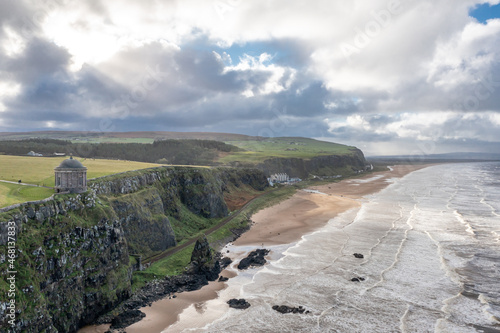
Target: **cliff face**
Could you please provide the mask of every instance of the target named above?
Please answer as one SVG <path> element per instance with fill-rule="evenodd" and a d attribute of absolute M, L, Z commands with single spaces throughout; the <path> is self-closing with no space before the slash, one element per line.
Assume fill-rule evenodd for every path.
<path fill-rule="evenodd" d="M 292 177 L 297 177 L 305 179 L 311 175 L 322 176 L 333 176 L 339 174 L 351 173 L 356 170 L 364 170 L 366 163 L 363 153 L 358 149 L 352 149 L 351 154 L 345 155 L 318 156 L 310 159 L 290 158 L 274 158 L 266 160 L 262 163 L 258 164 L 257 168 L 269 175 L 276 173 L 286 173 Z"/>
<path fill-rule="evenodd" d="M 147 257 L 157 252 L 165 251 L 168 248 L 176 245 L 175 235 L 169 220 L 165 214 L 165 210 L 158 189 L 154 188 L 147 188 L 137 192 L 119 196 L 110 200 L 110 204 L 117 216 L 124 230 L 124 233 L 129 245 L 129 250 L 131 254 L 140 254 Z"/>
<path fill-rule="evenodd" d="M 146 257 L 175 245 L 178 238 L 189 234 L 186 229 L 193 233 L 205 227 L 199 223 L 228 215 L 228 209 L 224 199 L 229 187 L 244 187 L 261 190 L 267 186 L 265 175 L 259 170 L 164 168 L 155 168 L 96 179 L 90 182 L 90 189 L 87 193 L 75 195 L 59 195 L 50 200 L 22 204 L 6 211 L 0 211 L 0 293 L 5 296 L 9 288 L 7 276 L 9 260 L 7 247 L 9 226 L 15 226 L 16 232 L 15 250 L 16 288 L 16 321 L 15 332 L 74 332 L 77 328 L 94 321 L 98 315 L 108 311 L 130 295 L 132 272 L 136 269 L 134 260 L 128 255 L 136 254 Z M 7 299 L 3 296 L 0 300 L 0 330 L 10 328 Z"/>
<path fill-rule="evenodd" d="M 92 322 L 97 314 L 108 309 L 129 295 L 131 272 L 126 242 L 120 222 L 112 219 L 112 213 L 96 206 L 95 198 L 91 192 L 83 195 L 60 197 L 44 203 L 24 204 L 14 210 L 1 214 L 0 231 L 3 236 L 10 221 L 15 223 L 17 238 L 15 245 L 16 256 L 14 264 L 16 275 L 16 326 L 14 331 L 43 332 L 73 332 L 81 325 Z M 7 272 L 8 258 L 4 250 L 6 243 L 2 238 L 0 256 L 1 275 Z M 11 326 L 6 324 L 7 306 L 7 298 L 3 297 L 0 306 L 0 325 L 5 328 Z M 0 283 L 6 282 L 3 276 Z"/>

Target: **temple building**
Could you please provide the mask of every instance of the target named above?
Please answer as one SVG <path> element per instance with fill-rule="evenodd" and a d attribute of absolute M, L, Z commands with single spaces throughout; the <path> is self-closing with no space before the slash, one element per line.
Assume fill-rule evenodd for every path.
<path fill-rule="evenodd" d="M 76 160 L 71 156 L 70 158 L 63 161 L 59 166 L 55 168 L 55 189 L 57 193 L 65 192 L 74 193 L 81 193 L 87 191 L 87 168 L 80 162 Z"/>

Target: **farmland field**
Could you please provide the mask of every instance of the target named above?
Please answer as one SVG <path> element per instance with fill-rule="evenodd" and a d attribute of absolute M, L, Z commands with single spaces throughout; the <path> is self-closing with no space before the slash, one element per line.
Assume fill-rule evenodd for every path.
<path fill-rule="evenodd" d="M 54 168 L 58 166 L 66 157 L 34 157 L 20 156 L 0 155 L 0 180 L 4 180 L 17 182 L 19 179 L 24 183 L 53 187 L 54 185 Z M 159 166 L 158 164 L 116 160 L 92 159 L 78 159 L 88 168 L 87 175 L 88 179 L 122 172 Z M 53 194 L 53 190 L 42 187 L 32 187 L 6 183 L 0 183 L 0 207 L 26 201 L 39 200 L 48 197 Z"/>
<path fill-rule="evenodd" d="M 15 184 L 5 183 L 0 182 L 0 208 L 14 204 L 23 202 L 28 201 L 34 201 L 39 200 L 50 197 L 54 192 L 51 188 L 37 187 L 19 185 Z"/>

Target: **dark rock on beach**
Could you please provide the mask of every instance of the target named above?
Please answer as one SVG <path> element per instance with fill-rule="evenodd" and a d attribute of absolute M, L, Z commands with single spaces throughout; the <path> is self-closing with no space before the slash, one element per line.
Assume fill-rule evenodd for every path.
<path fill-rule="evenodd" d="M 251 252 L 246 258 L 242 259 L 238 265 L 238 269 L 243 270 L 248 268 L 251 266 L 262 266 L 267 262 L 265 258 L 264 257 L 271 251 L 267 249 L 258 249 L 256 250 Z"/>
<path fill-rule="evenodd" d="M 119 315 L 114 318 L 111 322 L 111 328 L 114 329 L 124 328 L 133 324 L 139 321 L 146 316 L 145 315 L 144 313 L 137 309 L 132 309 L 134 310 L 128 310 L 119 314 Z"/>
<path fill-rule="evenodd" d="M 227 257 L 223 257 L 223 258 L 219 260 L 221 269 L 224 269 L 229 266 L 232 262 L 232 260 L 231 259 Z"/>
<path fill-rule="evenodd" d="M 218 280 L 218 282 L 225 282 L 229 280 L 229 278 L 222 276 L 220 276 Z"/>
<path fill-rule="evenodd" d="M 364 255 L 359 253 L 355 253 L 353 254 L 355 258 L 362 259 L 364 258 Z"/>
<path fill-rule="evenodd" d="M 250 303 L 249 303 L 244 299 L 232 299 L 227 302 L 231 308 L 240 309 L 247 309 L 249 306 L 250 308 Z"/>
<path fill-rule="evenodd" d="M 289 313 L 293 313 L 295 314 L 299 313 L 300 314 L 305 313 L 303 312 L 309 313 L 309 311 L 306 312 L 304 308 L 302 306 L 296 307 L 291 307 L 284 305 L 275 305 L 271 308 L 274 310 L 283 314 Z"/>
<path fill-rule="evenodd" d="M 365 278 L 361 277 L 355 277 L 350 280 L 353 282 L 360 282 L 365 280 Z"/>

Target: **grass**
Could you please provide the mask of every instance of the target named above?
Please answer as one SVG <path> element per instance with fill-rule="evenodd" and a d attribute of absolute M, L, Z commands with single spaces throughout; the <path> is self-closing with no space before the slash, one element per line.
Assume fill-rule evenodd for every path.
<path fill-rule="evenodd" d="M 19 179 L 24 183 L 53 187 L 54 185 L 54 168 L 58 166 L 66 157 L 34 157 L 22 156 L 0 155 L 0 179 L 4 180 L 17 182 Z M 158 164 L 116 160 L 94 159 L 87 159 L 75 158 L 82 162 L 87 168 L 87 178 L 93 178 L 133 170 L 160 166 Z M 0 207 L 3 207 L 18 203 L 43 199 L 48 197 L 54 193 L 52 189 L 40 187 L 35 187 L 4 183 L 0 182 Z"/>
<path fill-rule="evenodd" d="M 39 185 L 54 186 L 54 168 L 58 166 L 62 161 L 69 157 L 35 157 L 4 155 L 0 155 L 0 179 L 11 181 L 23 180 L 21 182 Z M 93 178 L 122 172 L 159 166 L 158 164 L 118 160 L 94 159 L 90 159 L 74 158 L 80 161 L 88 168 L 87 173 L 87 178 Z"/>
<path fill-rule="evenodd" d="M 54 194 L 53 190 L 49 188 L 25 186 L 21 185 L 5 183 L 0 182 L 0 208 L 18 203 L 29 201 L 35 201 L 47 198 Z"/>
<path fill-rule="evenodd" d="M 185 268 L 189 265 L 194 247 L 194 244 L 174 254 L 151 264 L 148 268 L 142 271 L 137 271 L 133 273 L 132 286 L 132 290 L 134 291 L 140 288 L 150 281 L 159 278 L 163 278 L 166 276 L 173 276 L 182 274 Z"/>
<path fill-rule="evenodd" d="M 81 137 L 83 138 L 73 139 L 70 141 L 73 143 L 137 143 L 150 144 L 152 143 L 156 140 L 152 138 L 131 138 L 109 137 Z"/>
<path fill-rule="evenodd" d="M 259 141 L 229 141 L 225 143 L 231 144 L 243 149 L 244 151 L 232 153 L 222 157 L 217 161 L 223 163 L 237 162 L 248 163 L 257 163 L 273 157 L 286 158 L 299 158 L 308 159 L 316 156 L 329 155 L 345 155 L 350 153 L 354 147 L 328 142 L 320 141 L 307 138 L 283 137 L 281 138 L 271 138 Z"/>
<path fill-rule="evenodd" d="M 290 185 L 278 189 L 270 191 L 259 197 L 248 206 L 236 217 L 230 222 L 218 230 L 208 235 L 207 237 L 211 245 L 222 243 L 227 240 L 228 237 L 233 235 L 231 229 L 238 229 L 247 227 L 251 215 L 266 207 L 274 205 L 292 196 L 298 188 Z M 134 291 L 140 288 L 148 282 L 155 279 L 170 276 L 178 275 L 184 272 L 185 268 L 189 265 L 191 256 L 194 246 L 194 244 L 172 255 L 155 262 L 143 271 L 133 273 L 133 283 L 132 287 Z M 191 235 L 191 238 L 198 238 L 205 230 L 200 230 L 195 236 Z"/>
<path fill-rule="evenodd" d="M 257 198 L 240 212 L 238 216 L 233 219 L 227 224 L 216 231 L 207 236 L 210 244 L 216 244 L 223 241 L 234 234 L 231 230 L 236 229 L 246 228 L 252 215 L 256 213 L 260 210 L 274 205 L 291 197 L 296 191 L 298 187 L 292 186 L 284 186 L 275 190 L 271 190 L 267 193 Z"/>

